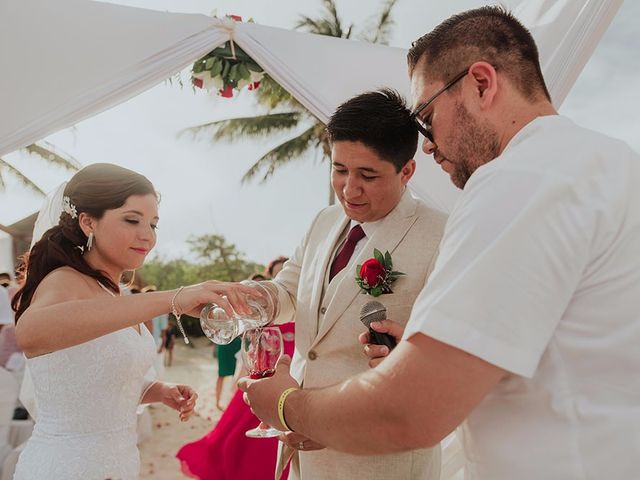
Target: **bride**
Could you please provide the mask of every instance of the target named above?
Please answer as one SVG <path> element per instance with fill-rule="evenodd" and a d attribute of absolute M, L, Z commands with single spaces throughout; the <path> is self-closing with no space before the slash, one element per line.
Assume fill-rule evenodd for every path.
<path fill-rule="evenodd" d="M 244 311 L 248 308 L 243 300 L 227 290 L 226 284 L 211 281 L 170 291 L 120 297 L 119 281 L 124 271 L 138 269 L 155 244 L 158 219 L 158 196 L 147 178 L 135 172 L 110 164 L 95 164 L 78 171 L 65 187 L 59 223 L 46 231 L 30 251 L 26 281 L 13 300 L 17 323 L 16 337 L 25 354 L 34 386 L 38 418 L 32 435 L 21 455 L 16 470 L 14 480 L 71 480 L 138 479 L 139 455 L 136 443 L 136 410 L 140 403 L 160 402 L 178 411 L 181 420 L 186 421 L 193 412 L 197 394 L 188 386 L 154 382 L 146 376 L 155 358 L 155 343 L 143 322 L 160 314 L 198 312 L 205 303 L 214 302 L 229 310 Z M 245 293 L 256 295 L 248 287 Z"/>

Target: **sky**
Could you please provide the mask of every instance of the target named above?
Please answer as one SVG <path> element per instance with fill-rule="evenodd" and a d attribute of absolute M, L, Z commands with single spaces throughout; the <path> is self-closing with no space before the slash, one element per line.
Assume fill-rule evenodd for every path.
<path fill-rule="evenodd" d="M 231 100 L 164 82 L 133 99 L 44 139 L 62 151 L 71 154 L 84 165 L 97 162 L 111 162 L 139 171 L 150 179 L 162 196 L 156 254 L 165 259 L 189 255 L 187 239 L 197 235 L 218 234 L 235 244 L 248 260 L 265 263 L 277 255 L 291 255 L 318 210 L 328 205 L 329 165 L 319 161 L 319 155 L 311 154 L 282 168 L 264 185 L 256 181 L 241 185 L 241 176 L 260 156 L 286 137 L 273 137 L 261 141 L 245 140 L 233 144 L 209 142 L 204 136 L 178 135 L 183 128 L 214 120 L 256 113 L 251 94 L 245 91 L 238 99 Z M 640 82 L 640 23 L 640 2 L 626 0 L 559 111 L 580 124 L 624 140 L 640 153 L 640 92 L 636 89 Z M 260 0 L 114 0 L 114 3 L 165 11 L 211 14 L 236 14 L 266 25 L 291 29 L 300 14 L 314 16 L 321 11 L 321 0 L 278 0 L 277 4 Z M 429 2 L 431 15 L 415 15 L 424 10 L 425 0 L 399 0 L 393 14 L 394 24 L 391 45 L 404 48 L 449 15 L 484 3 L 479 1 Z M 27 191 L 7 175 L 8 184 L 5 192 L 0 194 L 0 223 L 9 224 L 40 209 L 41 198 Z M 52 190 L 72 174 L 59 168 L 47 166 L 39 159 L 15 153 L 3 157 L 21 169 L 46 191 Z M 337 0 L 339 14 L 345 23 L 355 23 L 357 28 L 366 18 L 380 9 L 382 1 Z"/>

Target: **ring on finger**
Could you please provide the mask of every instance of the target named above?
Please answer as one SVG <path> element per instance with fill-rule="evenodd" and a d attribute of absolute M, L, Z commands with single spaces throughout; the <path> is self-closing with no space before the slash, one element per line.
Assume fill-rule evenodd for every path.
<path fill-rule="evenodd" d="M 303 450 L 304 448 L 304 441 L 302 441 L 297 444 L 297 448 L 300 450 Z"/>

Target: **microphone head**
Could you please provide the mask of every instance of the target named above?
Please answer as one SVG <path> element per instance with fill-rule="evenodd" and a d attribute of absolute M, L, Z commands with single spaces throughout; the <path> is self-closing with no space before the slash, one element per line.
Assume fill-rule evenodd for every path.
<path fill-rule="evenodd" d="M 374 300 L 367 303 L 361 308 L 360 315 L 360 320 L 368 329 L 371 322 L 376 321 L 381 321 L 386 319 L 386 310 L 385 306 L 381 303 Z"/>

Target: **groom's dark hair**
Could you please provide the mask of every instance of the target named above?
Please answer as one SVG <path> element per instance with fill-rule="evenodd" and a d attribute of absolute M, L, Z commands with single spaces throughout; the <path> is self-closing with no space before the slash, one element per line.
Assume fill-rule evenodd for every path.
<path fill-rule="evenodd" d="M 418 134 L 417 130 L 404 100 L 398 92 L 392 89 L 385 88 L 380 90 L 364 93 L 350 99 L 339 106 L 329 120 L 326 129 L 331 142 L 346 141 L 361 142 L 373 150 L 383 159 L 393 164 L 398 173 L 409 160 L 414 157 L 417 148 Z"/>

